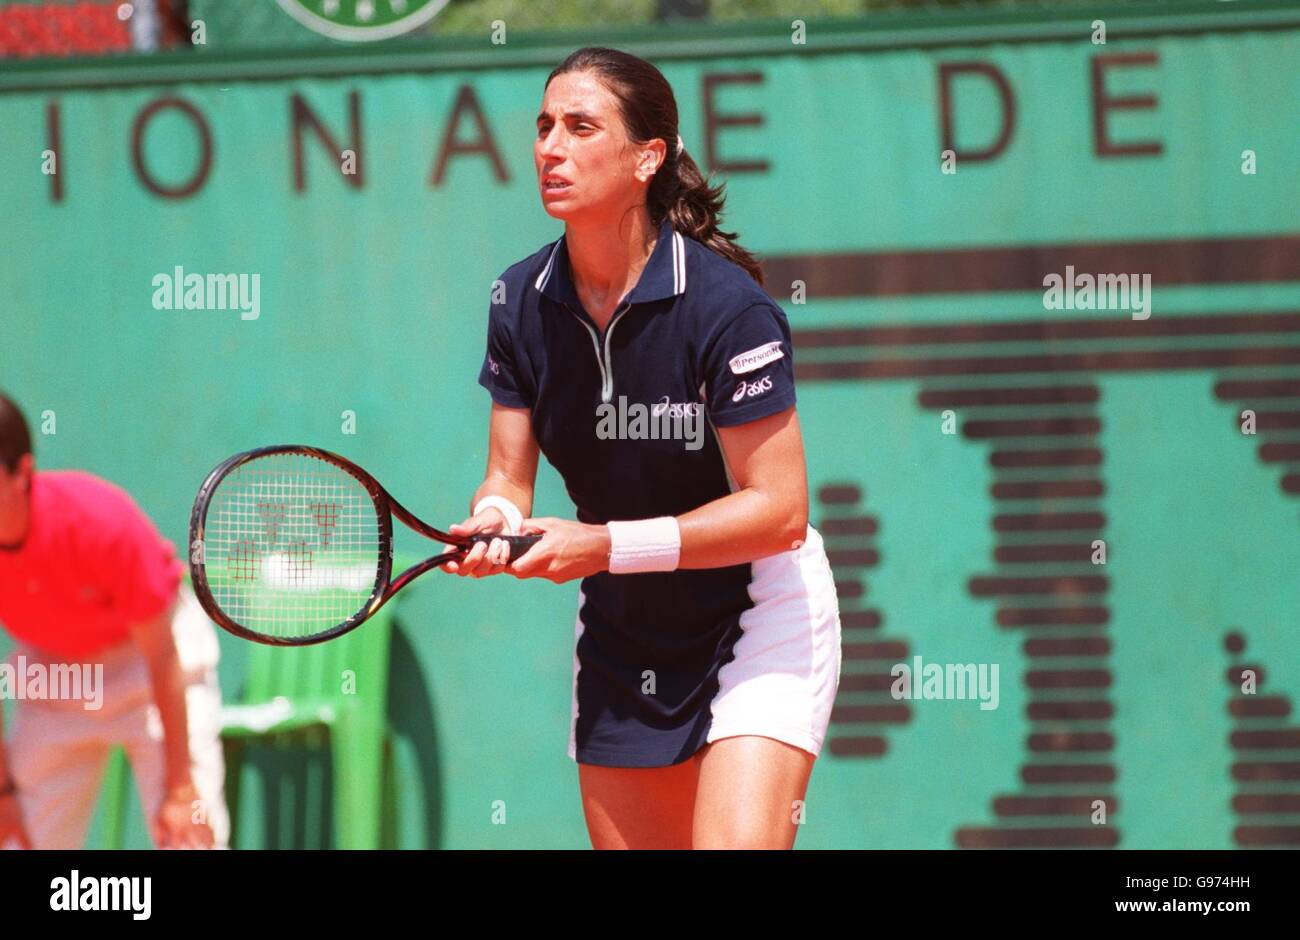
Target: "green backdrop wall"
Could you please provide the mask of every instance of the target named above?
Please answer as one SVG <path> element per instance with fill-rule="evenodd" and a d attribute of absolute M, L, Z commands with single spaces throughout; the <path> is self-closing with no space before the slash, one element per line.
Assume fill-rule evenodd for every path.
<path fill-rule="evenodd" d="M 678 94 L 686 147 L 728 181 L 728 225 L 768 261 L 769 288 L 792 318 L 813 504 L 840 581 L 846 655 L 835 721 L 812 782 L 800 847 L 1006 845 L 1185 847 L 1300 844 L 1300 728 L 1296 727 L 1300 460 L 1300 26 L 1237 18 L 1177 17 L 1094 44 L 1088 15 L 1027 40 L 1005 28 L 956 43 L 939 29 L 885 44 L 843 28 L 781 50 L 781 32 L 761 50 L 722 37 L 659 61 Z M 189 82 L 177 61 L 91 70 L 32 66 L 0 73 L 0 385 L 55 428 L 37 439 L 42 467 L 85 467 L 125 486 L 178 545 L 201 478 L 224 455 L 263 443 L 300 440 L 357 457 L 414 511 L 439 523 L 458 520 L 484 468 L 488 396 L 476 385 L 491 281 L 562 230 L 538 205 L 531 163 L 532 124 L 548 69 L 568 50 L 493 50 L 495 68 L 411 55 L 329 53 L 295 60 L 213 59 Z M 394 655 L 391 845 L 456 847 L 586 846 L 568 740 L 575 584 L 465 581 L 429 575 L 402 605 Z M 1125 310 L 1045 309 L 1043 277 L 1073 270 L 1152 276 L 1150 317 L 1136 320 Z M 260 312 L 154 309 L 153 278 L 175 270 L 260 275 Z M 891 665 L 923 663 L 999 665 L 999 704 L 891 697 Z M 223 635 L 222 686 L 229 701 L 240 700 L 248 649 Z M 544 466 L 535 511 L 572 516 L 561 482 Z M 255 798 L 241 810 L 243 845 L 271 844 Z M 361 172 L 345 177 L 333 149 L 355 149 Z M 58 177 L 42 173 L 43 150 L 57 149 Z M 282 838 L 318 845 L 318 825 Z M 1257 694 L 1241 693 L 1242 668 L 1258 677 Z"/>

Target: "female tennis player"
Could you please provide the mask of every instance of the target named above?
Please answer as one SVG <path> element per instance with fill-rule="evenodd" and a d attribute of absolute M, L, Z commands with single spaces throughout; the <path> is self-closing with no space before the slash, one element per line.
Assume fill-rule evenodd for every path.
<path fill-rule="evenodd" d="M 840 671 L 840 622 L 833 580 L 819 534 L 808 524 L 807 472 L 795 404 L 790 330 L 783 311 L 761 288 L 761 268 L 718 224 L 723 189 L 709 187 L 680 141 L 675 96 L 660 70 L 636 56 L 605 48 L 584 48 L 572 54 L 548 77 L 533 149 L 538 185 L 546 213 L 565 222 L 564 236 L 503 273 L 490 310 L 487 349 L 479 380 L 493 397 L 487 473 L 472 502 L 472 515 L 452 532 L 543 532 L 541 542 L 506 566 L 503 541 L 482 545 L 444 570 L 475 577 L 505 573 L 560 582 L 580 578 L 569 755 L 577 761 L 586 820 L 594 848 L 789 848 L 794 844 L 810 773 L 826 732 Z M 525 518 L 531 511 L 539 447 L 563 478 L 579 519 Z"/>

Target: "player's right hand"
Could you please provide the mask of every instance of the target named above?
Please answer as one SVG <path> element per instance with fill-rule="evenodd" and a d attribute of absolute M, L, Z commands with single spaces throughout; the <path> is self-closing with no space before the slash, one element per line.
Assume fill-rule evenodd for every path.
<path fill-rule="evenodd" d="M 24 827 L 22 821 L 18 798 L 16 794 L 11 793 L 5 796 L 0 796 L 0 848 L 4 848 L 8 844 L 16 844 L 19 848 L 32 849 L 32 844 Z"/>
<path fill-rule="evenodd" d="M 489 543 L 476 544 L 460 561 L 450 561 L 440 566 L 446 572 L 478 578 L 502 573 L 506 567 L 509 551 L 508 544 L 503 540 L 494 539 Z M 485 533 L 505 533 L 508 527 L 504 514 L 494 507 L 488 507 L 478 514 L 448 528 L 448 533 L 455 535 L 467 535 Z"/>

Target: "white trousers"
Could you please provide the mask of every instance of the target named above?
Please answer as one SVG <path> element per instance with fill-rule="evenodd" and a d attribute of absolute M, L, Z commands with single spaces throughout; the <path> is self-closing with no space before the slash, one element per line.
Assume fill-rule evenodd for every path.
<path fill-rule="evenodd" d="M 7 751 L 26 830 L 35 849 L 82 849 L 113 746 L 122 746 L 130 762 L 142 811 L 151 824 L 165 797 L 165 766 L 162 722 L 154 701 L 147 661 L 130 640 L 83 658 L 82 665 L 104 667 L 98 709 L 86 709 L 86 701 L 29 697 L 6 705 L 16 709 Z M 172 626 L 185 679 L 192 777 L 218 848 L 228 847 L 230 821 L 224 797 L 224 763 L 220 734 L 221 697 L 216 670 L 219 653 L 215 629 L 187 585 L 182 583 Z M 19 644 L 9 658 L 10 664 L 53 666 L 65 662 Z"/>

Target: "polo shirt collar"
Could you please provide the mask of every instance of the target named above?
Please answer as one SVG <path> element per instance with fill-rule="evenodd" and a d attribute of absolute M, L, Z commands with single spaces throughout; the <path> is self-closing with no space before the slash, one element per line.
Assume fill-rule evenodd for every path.
<path fill-rule="evenodd" d="M 682 294 L 686 288 L 686 246 L 684 237 L 672 228 L 671 221 L 666 217 L 661 224 L 658 239 L 637 283 L 625 299 L 630 303 L 642 303 L 665 299 Z M 568 303 L 576 309 L 581 309 L 581 303 L 572 280 L 565 236 L 561 236 L 552 248 L 545 266 L 535 281 L 535 287 L 546 296 L 560 303 Z"/>

